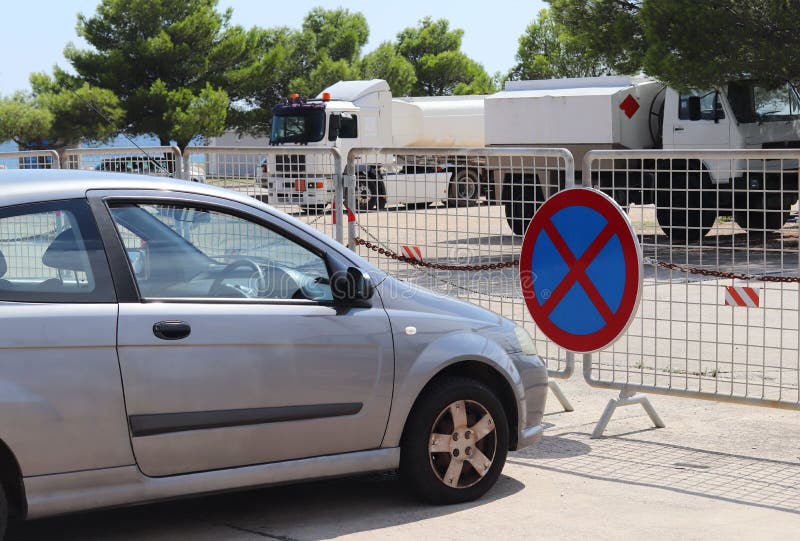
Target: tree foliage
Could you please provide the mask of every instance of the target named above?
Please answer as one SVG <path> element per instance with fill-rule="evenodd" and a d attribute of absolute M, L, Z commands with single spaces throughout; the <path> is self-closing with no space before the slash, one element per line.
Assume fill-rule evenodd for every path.
<path fill-rule="evenodd" d="M 721 86 L 731 80 L 746 78 L 765 80 L 800 80 L 800 0 L 716 0 L 710 3 L 687 0 L 549 0 L 555 17 L 581 45 L 596 54 L 613 69 L 625 73 L 635 73 L 641 70 L 679 88 Z"/>
<path fill-rule="evenodd" d="M 216 10 L 217 0 L 102 0 L 93 16 L 78 15 L 77 32 L 91 45 L 92 49 L 80 50 L 70 43 L 65 50 L 65 55 L 83 82 L 112 91 L 119 97 L 126 111 L 125 128 L 133 134 L 154 134 L 165 145 L 173 138 L 182 149 L 196 136 L 212 136 L 221 134 L 219 118 L 225 119 L 226 111 L 219 94 L 212 97 L 209 92 L 224 92 L 224 88 L 230 86 L 229 74 L 254 61 L 251 51 L 246 48 L 248 35 L 242 28 L 229 25 L 231 10 L 221 13 Z M 190 105 L 194 109 L 202 108 L 214 117 L 213 122 L 202 121 L 195 114 L 185 114 Z M 172 123 L 180 119 L 180 127 Z"/>
<path fill-rule="evenodd" d="M 364 56 L 361 63 L 361 76 L 365 79 L 383 79 L 387 81 L 393 94 L 397 96 L 410 95 L 413 90 L 417 80 L 414 68 L 410 62 L 398 53 L 394 44 L 390 42 L 384 42 L 374 51 Z"/>
<path fill-rule="evenodd" d="M 429 17 L 424 17 L 416 27 L 409 27 L 398 33 L 396 49 L 399 55 L 406 59 L 414 68 L 417 81 L 412 90 L 416 95 L 447 95 L 455 93 L 486 93 L 494 90 L 494 82 L 481 65 L 468 57 L 460 50 L 463 31 L 459 29 L 450 30 L 449 23 L 446 19 L 433 20 Z"/>
<path fill-rule="evenodd" d="M 519 39 L 519 45 L 516 56 L 517 63 L 509 72 L 509 79 L 516 80 L 560 78 L 567 77 L 593 77 L 610 74 L 610 70 L 599 56 L 591 51 L 566 32 L 562 26 L 555 21 L 550 11 L 545 8 L 538 13 L 537 19 L 526 28 L 525 32 Z"/>
<path fill-rule="evenodd" d="M 0 99 L 0 140 L 13 140 L 25 149 L 65 148 L 71 145 L 77 145 L 82 139 L 105 141 L 117 134 L 117 124 L 123 116 L 123 111 L 116 96 L 112 92 L 72 80 L 64 72 L 56 71 L 56 79 L 42 73 L 33 73 L 30 78 L 32 91 L 28 93 L 19 92 L 12 96 Z"/>

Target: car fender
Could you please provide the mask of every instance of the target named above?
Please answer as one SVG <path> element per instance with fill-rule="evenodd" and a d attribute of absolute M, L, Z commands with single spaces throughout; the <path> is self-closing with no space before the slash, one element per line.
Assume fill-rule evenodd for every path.
<path fill-rule="evenodd" d="M 517 415 L 525 415 L 519 410 L 524 404 L 524 387 L 519 373 L 514 363 L 502 346 L 487 336 L 471 331 L 458 331 L 445 334 L 426 345 L 419 353 L 412 357 L 407 352 L 416 350 L 413 346 L 414 338 L 403 333 L 395 333 L 396 364 L 395 369 L 395 387 L 392 406 L 382 447 L 398 447 L 408 417 L 417 399 L 429 382 L 445 369 L 460 362 L 469 361 L 482 363 L 493 369 L 503 377 L 512 390 L 518 410 Z M 509 427 L 513 431 L 517 427 Z"/>

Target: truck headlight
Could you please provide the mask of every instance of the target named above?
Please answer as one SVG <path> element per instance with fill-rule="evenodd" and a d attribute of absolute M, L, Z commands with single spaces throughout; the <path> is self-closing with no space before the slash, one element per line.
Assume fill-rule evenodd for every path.
<path fill-rule="evenodd" d="M 528 332 L 522 327 L 517 324 L 514 328 L 514 333 L 519 344 L 519 350 L 522 354 L 529 355 L 537 355 L 537 352 L 535 344 Z"/>

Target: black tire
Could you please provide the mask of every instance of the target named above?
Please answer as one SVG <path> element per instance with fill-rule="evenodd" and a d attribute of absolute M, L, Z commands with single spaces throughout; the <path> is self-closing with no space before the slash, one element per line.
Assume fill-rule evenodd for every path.
<path fill-rule="evenodd" d="M 734 210 L 734 218 L 737 224 L 750 235 L 759 235 L 768 232 L 780 230 L 789 218 L 790 214 L 789 209 L 782 208 L 782 201 L 779 192 L 770 198 L 768 194 L 756 192 L 749 195 L 743 194 L 736 198 L 736 208 L 743 210 Z"/>
<path fill-rule="evenodd" d="M 369 179 L 364 177 L 360 177 L 356 180 L 355 191 L 355 206 L 358 211 L 362 212 L 371 210 L 382 209 L 385 207 L 385 201 L 380 195 L 377 181 L 373 179 Z"/>
<path fill-rule="evenodd" d="M 8 504 L 6 495 L 4 487 L 0 483 L 0 540 L 4 539 L 5 533 L 7 528 L 8 520 Z"/>
<path fill-rule="evenodd" d="M 445 377 L 434 384 L 419 398 L 412 411 L 404 431 L 401 452 L 400 472 L 403 479 L 416 495 L 422 499 L 435 504 L 453 504 L 475 500 L 488 491 L 496 482 L 503 468 L 508 451 L 509 431 L 506 414 L 496 394 L 481 382 L 461 377 Z M 460 426 L 454 426 L 453 407 L 462 403 L 466 414 Z M 449 486 L 445 481 L 447 474 L 457 474 L 451 465 L 458 469 L 457 476 L 449 479 L 457 486 Z M 432 445 L 445 446 L 447 451 L 431 451 Z M 476 441 L 476 433 L 482 430 L 486 431 L 493 427 Z M 446 438 L 435 439 L 433 434 L 445 434 Z M 473 463 L 486 469 L 481 473 Z"/>
<path fill-rule="evenodd" d="M 451 207 L 458 207 L 469 206 L 477 204 L 480 194 L 480 181 L 479 176 L 476 171 L 467 169 L 458 169 L 453 175 L 449 183 L 447 205 Z"/>
<path fill-rule="evenodd" d="M 530 222 L 543 199 L 542 193 L 535 175 L 527 175 L 515 174 L 506 176 L 503 187 L 502 198 L 507 222 L 513 233 L 520 236 L 524 235 Z"/>
<path fill-rule="evenodd" d="M 656 217 L 660 227 L 672 243 L 678 244 L 695 242 L 703 238 L 713 226 L 717 216 L 717 207 L 713 193 L 713 188 L 704 172 L 701 178 L 700 173 L 678 171 L 671 173 L 661 173 L 658 178 L 658 184 L 656 194 Z M 677 170 L 681 166 L 672 166 Z"/>

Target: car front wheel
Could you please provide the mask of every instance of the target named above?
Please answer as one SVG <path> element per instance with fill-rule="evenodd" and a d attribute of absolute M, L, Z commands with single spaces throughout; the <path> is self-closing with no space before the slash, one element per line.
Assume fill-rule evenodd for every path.
<path fill-rule="evenodd" d="M 415 406 L 405 430 L 401 452 L 401 475 L 415 493 L 424 500 L 439 504 L 449 504 L 471 501 L 480 497 L 494 485 L 504 465 L 508 449 L 508 424 L 502 405 L 494 392 L 478 381 L 459 377 L 449 377 L 443 379 L 428 389 Z"/>

